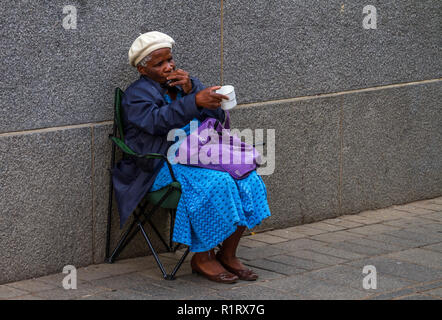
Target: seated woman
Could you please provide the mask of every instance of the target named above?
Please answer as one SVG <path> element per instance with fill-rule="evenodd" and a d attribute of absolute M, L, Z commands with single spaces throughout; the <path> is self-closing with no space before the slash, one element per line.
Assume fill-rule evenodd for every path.
<path fill-rule="evenodd" d="M 267 199 L 266 188 L 260 176 L 254 171 L 244 179 L 238 180 L 231 177 L 229 173 L 179 164 L 172 165 L 174 173 L 182 188 L 182 194 L 177 209 L 173 238 L 176 242 L 188 245 L 191 252 L 195 252 L 191 260 L 191 269 L 213 281 L 228 283 L 233 283 L 237 280 L 256 280 L 259 275 L 244 266 L 236 256 L 236 250 L 245 228 L 252 228 L 270 215 Z M 165 155 L 173 142 L 166 140 L 169 130 L 185 127 L 192 119 L 203 120 L 208 117 L 215 118 L 223 122 L 225 118 L 224 111 L 220 108 L 221 100 L 228 98 L 214 92 L 219 86 L 205 88 L 198 79 L 189 76 L 187 72 L 176 68 L 171 51 L 174 40 L 165 34 L 154 31 L 143 34 L 135 40 L 129 51 L 129 58 L 131 65 L 136 67 L 141 77 L 126 89 L 122 102 L 126 144 L 139 154 L 152 153 L 160 153 Z M 120 214 L 121 227 L 148 191 L 158 190 L 172 181 L 168 168 L 164 160 L 142 160 L 122 159 L 113 171 L 113 178 L 116 197 Z M 222 243 L 220 250 L 215 254 L 214 248 Z"/>

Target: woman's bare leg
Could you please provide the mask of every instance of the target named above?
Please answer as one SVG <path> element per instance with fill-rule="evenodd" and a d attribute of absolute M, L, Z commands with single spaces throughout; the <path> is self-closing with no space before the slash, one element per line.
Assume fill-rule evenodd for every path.
<path fill-rule="evenodd" d="M 215 256 L 214 249 L 211 249 L 211 250 L 203 252 L 199 252 L 195 253 L 193 257 L 192 256 L 193 263 L 197 265 L 200 270 L 204 273 L 211 275 L 216 275 L 226 271 L 226 269 L 216 260 Z"/>
<path fill-rule="evenodd" d="M 236 231 L 222 243 L 222 246 L 218 255 L 218 257 L 222 262 L 235 269 L 247 269 L 236 256 L 236 251 L 240 241 L 242 235 L 245 230 L 246 226 L 238 226 Z"/>

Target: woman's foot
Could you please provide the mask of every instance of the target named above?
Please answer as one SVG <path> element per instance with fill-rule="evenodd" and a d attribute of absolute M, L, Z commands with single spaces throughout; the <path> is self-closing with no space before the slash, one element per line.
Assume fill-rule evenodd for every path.
<path fill-rule="evenodd" d="M 222 249 L 216 253 L 216 258 L 225 269 L 238 276 L 240 280 L 252 281 L 256 280 L 259 276 L 252 270 L 245 267 L 239 259 L 235 256 L 223 254 Z"/>
<path fill-rule="evenodd" d="M 191 265 L 192 271 L 200 274 L 204 276 L 208 279 L 212 281 L 226 283 L 234 283 L 238 280 L 238 276 L 229 272 L 217 261 L 215 257 L 214 251 L 213 249 L 207 252 L 195 253 L 191 260 Z"/>

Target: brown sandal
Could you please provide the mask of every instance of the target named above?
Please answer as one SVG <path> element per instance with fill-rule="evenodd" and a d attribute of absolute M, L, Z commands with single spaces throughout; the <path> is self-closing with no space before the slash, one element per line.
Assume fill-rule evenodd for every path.
<path fill-rule="evenodd" d="M 223 267 L 230 272 L 238 276 L 240 280 L 250 281 L 254 281 L 258 279 L 259 276 L 252 270 L 250 269 L 235 269 L 228 265 L 224 263 L 223 262 L 220 258 L 220 251 L 218 251 L 216 255 L 216 259 L 220 262 Z"/>
<path fill-rule="evenodd" d="M 199 267 L 194 261 L 193 256 L 191 260 L 191 265 L 192 273 L 196 273 L 201 275 L 208 279 L 209 280 L 216 282 L 225 283 L 234 283 L 238 280 L 238 276 L 229 272 L 223 272 L 219 274 L 215 275 L 210 275 L 202 271 Z"/>

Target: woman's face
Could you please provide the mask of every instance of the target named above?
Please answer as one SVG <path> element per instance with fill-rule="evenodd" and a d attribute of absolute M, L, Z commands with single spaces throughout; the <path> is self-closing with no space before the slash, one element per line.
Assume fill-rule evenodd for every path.
<path fill-rule="evenodd" d="M 147 76 L 153 80 L 162 84 L 167 81 L 167 76 L 176 68 L 172 55 L 170 48 L 162 48 L 157 50 L 156 50 L 151 53 L 151 59 L 147 61 L 146 65 L 145 67 L 139 66 L 137 68 L 140 73 Z"/>

